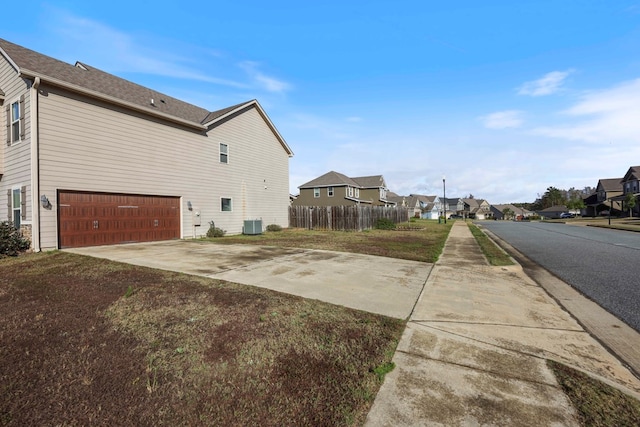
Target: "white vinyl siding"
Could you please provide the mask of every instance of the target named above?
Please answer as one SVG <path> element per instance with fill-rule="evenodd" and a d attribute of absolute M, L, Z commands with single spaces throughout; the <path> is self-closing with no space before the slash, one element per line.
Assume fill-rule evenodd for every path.
<path fill-rule="evenodd" d="M 48 87 L 48 96 L 40 98 L 40 136 L 41 194 L 46 194 L 55 208 L 41 211 L 42 225 L 42 248 L 56 247 L 57 190 L 76 190 L 118 193 L 179 196 L 183 199 L 182 237 L 192 237 L 192 215 L 185 214 L 187 200 L 199 208 L 203 224 L 211 221 L 231 234 L 242 233 L 243 219 L 262 218 L 265 224 L 288 225 L 289 187 L 289 157 L 257 110 L 253 108 L 210 130 L 207 136 L 119 112 L 113 108 L 105 108 Z M 233 147 L 234 161 L 228 164 L 210 161 L 219 155 L 220 147 L 218 141 L 224 141 Z M 234 199 L 235 209 L 222 215 L 220 201 L 222 196 Z M 196 227 L 196 233 L 206 233 L 206 227 Z"/>

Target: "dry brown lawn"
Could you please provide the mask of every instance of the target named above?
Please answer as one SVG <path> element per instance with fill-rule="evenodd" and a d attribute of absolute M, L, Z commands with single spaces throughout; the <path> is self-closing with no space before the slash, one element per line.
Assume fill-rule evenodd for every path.
<path fill-rule="evenodd" d="M 64 425 L 129 426 L 232 425 L 361 425 L 380 386 L 404 327 L 402 321 L 263 289 L 58 252 L 0 259 L 0 426 Z"/>

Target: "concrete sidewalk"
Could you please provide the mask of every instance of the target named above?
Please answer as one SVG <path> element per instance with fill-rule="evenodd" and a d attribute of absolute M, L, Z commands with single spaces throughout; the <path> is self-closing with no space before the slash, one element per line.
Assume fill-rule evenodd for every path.
<path fill-rule="evenodd" d="M 433 268 L 394 356 L 396 369 L 387 375 L 366 421 L 367 426 L 475 425 L 569 426 L 578 425 L 574 411 L 546 364 L 546 359 L 551 359 L 579 369 L 636 397 L 640 397 L 640 381 L 593 338 L 536 283 L 525 274 L 520 266 L 506 267 L 492 267 L 488 265 L 466 223 L 459 221 L 454 224 L 440 259 Z"/>

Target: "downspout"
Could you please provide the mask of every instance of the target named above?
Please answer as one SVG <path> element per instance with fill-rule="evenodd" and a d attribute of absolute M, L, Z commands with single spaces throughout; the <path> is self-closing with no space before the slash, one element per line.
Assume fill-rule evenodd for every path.
<path fill-rule="evenodd" d="M 32 218 L 32 248 L 34 252 L 41 252 L 40 231 L 40 207 L 39 196 L 40 190 L 39 186 L 40 182 L 39 163 L 39 125 L 38 112 L 39 108 L 38 103 L 38 88 L 41 82 L 40 77 L 36 76 L 30 89 L 30 106 L 31 160 L 31 196 Z"/>

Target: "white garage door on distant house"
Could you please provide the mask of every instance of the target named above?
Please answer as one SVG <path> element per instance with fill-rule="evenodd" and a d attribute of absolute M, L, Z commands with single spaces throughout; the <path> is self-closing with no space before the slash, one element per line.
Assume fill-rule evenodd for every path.
<path fill-rule="evenodd" d="M 105 245 L 136 242 L 145 242 L 167 240 L 180 238 L 180 201 L 179 197 L 66 191 L 60 190 L 58 194 L 58 214 L 59 248 L 66 248 Z"/>

